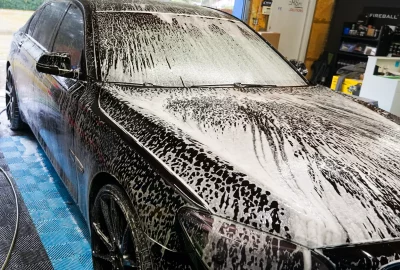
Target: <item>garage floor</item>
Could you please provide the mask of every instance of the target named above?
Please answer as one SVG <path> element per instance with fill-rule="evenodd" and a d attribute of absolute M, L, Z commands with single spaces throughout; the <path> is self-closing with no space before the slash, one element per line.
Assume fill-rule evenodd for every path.
<path fill-rule="evenodd" d="M 8 269 L 92 269 L 91 256 L 88 228 L 76 205 L 72 200 L 63 184 L 30 131 L 20 133 L 10 132 L 4 112 L 0 117 L 0 164 L 9 174 L 13 179 L 20 194 L 20 205 L 21 211 L 20 215 L 19 232 L 15 248 Z M 0 264 L 3 262 L 12 238 L 15 220 L 15 206 L 12 191 L 4 176 L 0 176 Z M 2 97 L 4 92 L 0 94 L 0 103 L 4 102 Z M 0 111 L 5 107 L 0 105 Z"/>
<path fill-rule="evenodd" d="M 71 198 L 47 158 L 30 131 L 19 133 L 11 132 L 8 127 L 8 123 L 4 113 L 0 117 L 0 164 L 13 179 L 20 194 L 20 215 L 19 232 L 15 248 L 8 269 L 92 269 L 91 258 L 91 253 L 88 228 L 76 205 Z M 12 191 L 5 177 L 0 175 L 0 264 L 3 262 L 12 238 L 15 220 L 15 207 Z M 0 112 L 3 108 L 3 91 L 0 91 Z"/>
<path fill-rule="evenodd" d="M 20 193 L 18 191 L 19 211 L 19 224 L 20 228 L 17 240 L 15 246 L 15 250 L 12 254 L 8 269 L 12 269 L 20 267 L 26 269 L 51 269 L 52 266 L 48 256 L 42 244 L 39 236 Z M 0 263 L 3 263 L 6 257 L 12 239 L 15 226 L 16 210 L 12 189 L 4 176 L 0 174 L 0 241 Z M 0 166 L 10 175 L 9 167 L 5 161 L 3 153 L 0 151 Z"/>
<path fill-rule="evenodd" d="M 77 206 L 72 199 L 32 134 L 29 130 L 22 132 L 13 132 L 9 129 L 6 114 L 2 113 L 0 117 L 0 166 L 5 169 L 14 182 L 18 193 L 20 211 L 18 237 L 7 269 L 92 269 L 90 242 L 88 228 Z M 0 172 L 0 268 L 6 256 L 14 233 L 16 212 L 12 190 L 6 178 Z M 8 44 L 11 39 L 10 33 L 2 32 L 0 27 L 0 74 L 0 112 L 5 108 L 5 69 Z"/>

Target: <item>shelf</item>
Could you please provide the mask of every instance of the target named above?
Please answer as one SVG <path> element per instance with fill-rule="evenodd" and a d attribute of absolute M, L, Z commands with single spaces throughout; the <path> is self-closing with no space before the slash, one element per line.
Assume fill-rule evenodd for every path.
<path fill-rule="evenodd" d="M 381 40 L 375 38 L 367 37 L 356 36 L 348 35 L 342 35 L 342 38 L 350 39 L 355 40 L 362 41 L 373 42 L 377 43 Z"/>
<path fill-rule="evenodd" d="M 367 55 L 358 53 L 349 52 L 339 51 L 338 54 L 351 56 L 356 57 L 363 58 L 367 58 L 371 55 Z"/>

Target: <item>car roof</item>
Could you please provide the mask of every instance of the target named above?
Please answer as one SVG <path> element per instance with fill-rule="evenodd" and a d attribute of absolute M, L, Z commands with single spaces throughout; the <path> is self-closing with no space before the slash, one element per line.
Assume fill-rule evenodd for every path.
<path fill-rule="evenodd" d="M 81 0 L 81 2 L 88 2 L 92 5 L 93 9 L 97 12 L 107 12 L 105 11 L 114 12 L 144 12 L 167 13 L 186 15 L 192 15 L 212 17 L 219 18 L 232 19 L 236 19 L 230 15 L 223 12 L 206 7 L 182 3 L 176 2 L 165 1 L 143 0 Z"/>

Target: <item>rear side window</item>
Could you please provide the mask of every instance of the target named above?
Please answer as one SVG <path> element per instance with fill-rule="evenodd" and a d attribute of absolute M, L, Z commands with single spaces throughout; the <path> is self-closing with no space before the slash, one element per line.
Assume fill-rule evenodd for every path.
<path fill-rule="evenodd" d="M 27 33 L 28 35 L 32 36 L 34 30 L 39 18 L 42 11 L 43 10 L 38 10 L 33 16 L 33 17 L 30 22 L 29 25 L 29 27 Z"/>
<path fill-rule="evenodd" d="M 55 2 L 57 3 L 52 3 L 46 6 L 43 10 L 38 20 L 33 33 L 32 37 L 45 48 L 49 51 L 49 45 L 54 32 L 58 24 L 65 12 L 68 6 L 68 2 Z"/>
<path fill-rule="evenodd" d="M 58 32 L 56 36 L 55 41 L 52 52 L 68 52 L 71 56 L 71 63 L 73 69 L 79 68 L 82 52 L 84 48 L 84 22 L 82 12 L 75 5 L 71 5 L 61 24 Z"/>

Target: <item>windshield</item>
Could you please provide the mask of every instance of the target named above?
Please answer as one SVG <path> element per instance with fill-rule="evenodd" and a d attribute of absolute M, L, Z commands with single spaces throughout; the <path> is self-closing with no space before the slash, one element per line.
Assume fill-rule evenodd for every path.
<path fill-rule="evenodd" d="M 258 36 L 246 27 L 243 23 L 222 18 L 213 18 L 194 15 L 187 15 L 155 13 L 121 12 L 99 12 L 98 16 L 99 32 L 99 45 L 102 77 L 104 81 L 111 82 L 148 84 L 177 87 L 199 85 L 217 85 L 238 83 L 245 84 L 262 84 L 282 86 L 295 86 L 306 85 L 305 81 L 270 47 Z"/>

